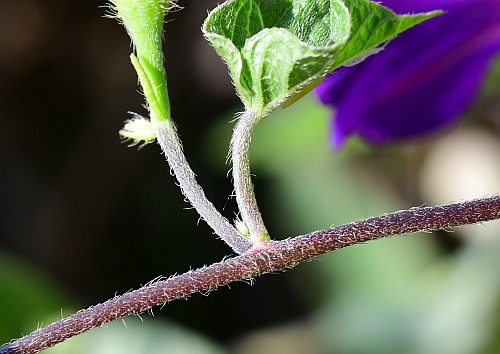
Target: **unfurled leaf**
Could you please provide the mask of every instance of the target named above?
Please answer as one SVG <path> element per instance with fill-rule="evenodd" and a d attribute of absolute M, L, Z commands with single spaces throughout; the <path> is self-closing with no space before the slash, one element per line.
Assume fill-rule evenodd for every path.
<path fill-rule="evenodd" d="M 204 34 L 227 64 L 235 86 L 244 105 L 262 114 L 271 110 L 295 94 L 303 95 L 314 88 L 325 76 L 336 68 L 360 56 L 364 56 L 406 29 L 431 17 L 438 15 L 437 11 L 423 14 L 398 16 L 391 11 L 375 3 L 363 0 L 277 0 L 273 1 L 257 0 L 233 0 L 222 4 L 210 13 L 203 26 Z"/>

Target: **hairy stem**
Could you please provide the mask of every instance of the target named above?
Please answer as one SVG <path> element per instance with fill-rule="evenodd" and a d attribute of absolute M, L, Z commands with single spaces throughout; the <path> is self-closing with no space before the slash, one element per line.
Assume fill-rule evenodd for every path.
<path fill-rule="evenodd" d="M 290 268 L 301 262 L 330 251 L 365 242 L 393 235 L 423 231 L 431 231 L 491 220 L 500 218 L 500 196 L 433 207 L 418 208 L 387 214 L 300 236 L 282 241 L 271 241 L 259 249 L 221 262 L 160 281 L 89 308 L 34 332 L 0 348 L 0 354 L 26 354 L 38 352 L 88 330 L 127 315 L 142 312 L 156 305 L 161 305 L 173 300 L 187 297 L 194 293 L 214 289 L 234 281 L 254 278 L 263 274 Z"/>
<path fill-rule="evenodd" d="M 231 141 L 232 167 L 234 188 L 237 202 L 241 216 L 243 222 L 248 229 L 250 238 L 254 246 L 257 247 L 269 241 L 269 236 L 263 221 L 256 201 L 253 184 L 251 180 L 249 156 L 249 147 L 251 139 L 251 134 L 258 123 L 261 117 L 251 110 L 247 110 L 239 117 L 233 133 Z"/>
<path fill-rule="evenodd" d="M 195 174 L 191 169 L 186 159 L 173 122 L 170 120 L 159 121 L 152 118 L 152 122 L 158 142 L 165 154 L 169 165 L 178 181 L 181 189 L 183 193 L 199 214 L 215 232 L 221 238 L 238 254 L 242 254 L 249 250 L 252 246 L 251 242 L 237 231 L 224 216 L 222 216 L 214 206 L 207 198 L 201 186 L 197 183 Z"/>

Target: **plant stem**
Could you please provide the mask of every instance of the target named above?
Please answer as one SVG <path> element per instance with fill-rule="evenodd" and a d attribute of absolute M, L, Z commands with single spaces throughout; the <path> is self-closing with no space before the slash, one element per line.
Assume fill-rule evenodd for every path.
<path fill-rule="evenodd" d="M 112 9 L 124 24 L 136 49 L 137 55 L 131 54 L 130 59 L 136 71 L 147 102 L 151 122 L 158 141 L 167 158 L 169 164 L 180 185 L 182 192 L 200 215 L 216 233 L 220 237 L 238 254 L 243 254 L 252 247 L 252 243 L 235 229 L 226 218 L 221 215 L 205 195 L 203 190 L 196 180 L 195 175 L 184 156 L 182 146 L 170 116 L 170 104 L 167 89 L 166 73 L 163 64 L 163 54 L 161 48 L 162 30 L 164 18 L 167 11 L 174 7 L 174 0 L 152 0 L 148 1 L 132 0 L 112 0 Z M 140 131 L 127 131 L 126 135 L 122 134 L 125 138 L 149 142 L 152 138 Z M 136 124 L 128 125 L 128 129 L 141 126 Z"/>
<path fill-rule="evenodd" d="M 500 196 L 432 207 L 410 209 L 354 222 L 337 227 L 316 232 L 281 241 L 271 241 L 266 243 L 264 247 L 230 259 L 164 280 L 114 298 L 103 303 L 79 312 L 32 333 L 0 348 L 0 354 L 25 354 L 36 353 L 81 333 L 127 315 L 143 312 L 155 305 L 161 305 L 173 300 L 187 297 L 194 293 L 214 289 L 237 280 L 252 279 L 260 275 L 290 268 L 301 262 L 330 251 L 365 242 L 393 235 L 423 231 L 431 231 L 464 225 L 477 223 L 500 218 Z"/>
<path fill-rule="evenodd" d="M 254 247 L 259 247 L 269 241 L 270 239 L 257 204 L 255 196 L 254 189 L 251 179 L 249 156 L 249 147 L 251 139 L 251 134 L 261 118 L 257 113 L 251 110 L 247 110 L 239 117 L 233 133 L 231 141 L 232 167 L 234 188 L 237 202 L 241 216 L 243 222 L 248 229 L 250 235 L 250 239 Z"/>
<path fill-rule="evenodd" d="M 170 110 L 168 96 L 166 88 L 166 78 L 165 73 L 141 62 L 132 54 L 130 58 L 137 73 L 147 101 L 149 105 L 151 120 L 157 139 L 177 180 L 184 195 L 200 215 L 215 232 L 220 237 L 238 254 L 242 254 L 252 247 L 251 242 L 237 231 L 218 211 L 207 198 L 201 186 L 197 183 L 195 174 L 191 169 L 184 155 L 181 143 L 170 115 Z M 153 86 L 151 77 L 156 79 L 155 86 Z"/>
<path fill-rule="evenodd" d="M 214 206 L 207 198 L 201 186 L 197 183 L 195 175 L 188 163 L 183 152 L 182 146 L 177 134 L 173 121 L 169 119 L 161 121 L 151 119 L 155 131 L 158 142 L 165 154 L 169 165 L 178 181 L 181 189 L 183 193 L 199 214 L 215 232 L 221 238 L 238 254 L 242 254 L 249 250 L 252 246 L 251 242 L 234 228 L 226 218 L 222 216 Z"/>

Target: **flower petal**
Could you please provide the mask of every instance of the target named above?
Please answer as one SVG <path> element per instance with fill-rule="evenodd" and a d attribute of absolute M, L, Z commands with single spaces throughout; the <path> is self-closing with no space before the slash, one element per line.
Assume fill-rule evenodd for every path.
<path fill-rule="evenodd" d="M 315 90 L 322 103 L 336 107 L 336 114 L 332 126 L 332 145 L 339 149 L 349 135 L 357 134 L 371 143 L 380 144 L 419 136 L 450 125 L 470 106 L 478 91 L 491 61 L 500 50 L 500 0 L 429 0 L 409 1 L 385 0 L 381 3 L 399 13 L 427 11 L 438 8 L 446 10 L 444 15 L 432 19 L 405 32 L 395 39 L 380 53 L 351 68 L 342 68 L 325 79 Z"/>

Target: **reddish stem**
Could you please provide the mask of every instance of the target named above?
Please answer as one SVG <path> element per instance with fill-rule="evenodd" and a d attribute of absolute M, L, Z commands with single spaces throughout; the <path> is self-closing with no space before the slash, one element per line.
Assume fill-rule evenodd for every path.
<path fill-rule="evenodd" d="M 486 221 L 500 218 L 500 196 L 440 206 L 420 208 L 397 212 L 354 222 L 341 226 L 283 240 L 270 242 L 261 248 L 236 257 L 154 283 L 142 288 L 114 298 L 49 325 L 0 348 L 0 354 L 25 354 L 38 352 L 88 330 L 127 315 L 142 312 L 155 305 L 160 305 L 176 299 L 187 297 L 193 293 L 213 289 L 237 280 L 252 279 L 258 275 L 290 268 L 305 260 L 330 251 L 356 244 L 393 235 L 423 231 L 430 231 Z"/>

